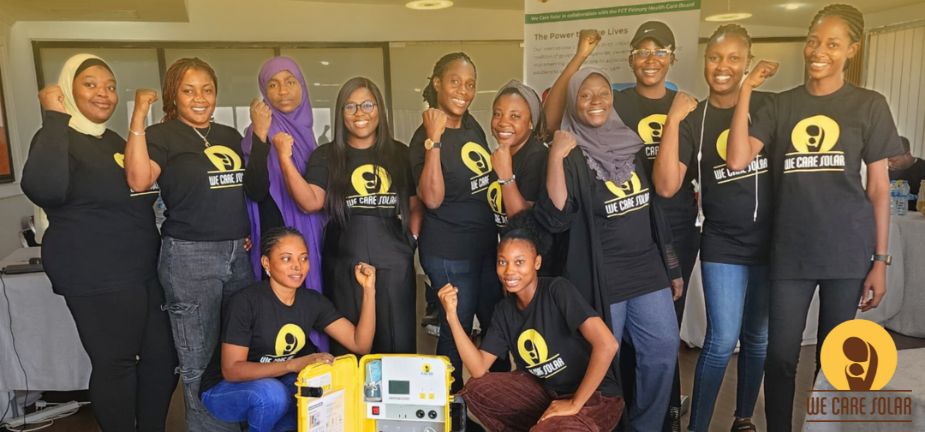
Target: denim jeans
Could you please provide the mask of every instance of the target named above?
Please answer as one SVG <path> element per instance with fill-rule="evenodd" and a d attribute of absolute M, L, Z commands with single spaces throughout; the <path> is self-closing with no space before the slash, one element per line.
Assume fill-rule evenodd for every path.
<path fill-rule="evenodd" d="M 488 328 L 494 307 L 503 297 L 502 289 L 496 273 L 496 254 L 492 253 L 470 260 L 452 260 L 430 255 L 420 255 L 421 266 L 429 278 L 433 289 L 438 292 L 447 282 L 458 288 L 457 316 L 467 333 L 471 332 L 473 325 L 473 318 L 477 315 L 483 333 Z M 436 349 L 437 355 L 448 356 L 454 368 L 453 375 L 452 393 L 458 392 L 462 387 L 462 362 L 444 314 L 441 309 L 440 320 L 440 333 Z M 507 356 L 501 356 L 490 370 L 494 372 L 505 372 L 510 370 L 510 363 Z"/>
<path fill-rule="evenodd" d="M 633 386 L 635 390 L 633 401 L 626 407 L 626 431 L 661 431 L 669 404 L 680 340 L 670 287 L 609 305 L 614 336 L 620 344 L 625 339 L 631 340 L 635 348 L 636 362 L 635 373 L 635 383 L 623 383 L 624 387 Z"/>
<path fill-rule="evenodd" d="M 202 403 L 214 417 L 226 422 L 240 422 L 247 421 L 249 432 L 294 431 L 297 427 L 296 421 L 295 384 L 297 374 L 291 373 L 277 378 L 266 378 L 249 381 L 235 382 L 222 381 L 202 394 Z"/>
<path fill-rule="evenodd" d="M 816 374 L 819 369 L 819 356 L 823 342 L 831 330 L 841 323 L 855 318 L 863 289 L 863 279 L 823 280 L 773 280 L 769 296 L 769 339 L 765 369 L 765 407 L 768 430 L 786 432 L 792 431 L 792 414 L 795 392 L 795 379 L 807 314 L 817 285 L 819 286 L 819 310 L 816 352 Z M 801 391 L 801 402 L 807 393 Z"/>
<path fill-rule="evenodd" d="M 691 431 L 708 431 L 717 396 L 723 380 L 728 362 L 735 349 L 737 342 L 741 343 L 738 359 L 736 403 L 735 417 L 740 418 L 752 417 L 762 381 L 767 347 L 768 315 L 768 267 L 764 265 L 748 265 L 701 262 L 707 321 L 706 337 L 695 370 L 690 422 L 687 428 Z"/>
<path fill-rule="evenodd" d="M 158 270 L 160 281 L 164 288 L 171 325 L 179 361 L 179 370 L 184 386 L 187 428 L 190 432 L 209 431 L 240 430 L 237 424 L 224 424 L 211 417 L 202 405 L 199 396 L 200 379 L 219 341 L 221 310 L 232 294 L 255 282 L 247 252 L 243 249 L 243 239 L 212 242 L 186 241 L 165 236 L 162 243 Z"/>

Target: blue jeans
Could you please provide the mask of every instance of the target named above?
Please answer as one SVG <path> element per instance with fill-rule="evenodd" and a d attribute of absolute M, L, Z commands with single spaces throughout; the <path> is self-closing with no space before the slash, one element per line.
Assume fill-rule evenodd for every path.
<path fill-rule="evenodd" d="M 736 403 L 735 417 L 740 418 L 752 417 L 763 377 L 767 346 L 769 303 L 769 290 L 768 269 L 767 265 L 746 265 L 702 262 L 703 287 L 706 307 L 707 325 L 705 341 L 695 369 L 690 421 L 688 427 L 689 431 L 708 431 L 716 400 L 729 360 L 735 349 L 737 342 L 741 343 L 738 359 Z"/>
<path fill-rule="evenodd" d="M 669 403 L 680 341 L 677 321 L 670 288 L 666 288 L 610 305 L 610 311 L 614 336 L 620 344 L 625 339 L 630 340 L 635 348 L 636 358 L 636 383 L 623 383 L 624 387 L 635 386 L 635 397 L 626 410 L 626 431 L 659 431 L 662 427 Z"/>
<path fill-rule="evenodd" d="M 212 242 L 186 241 L 164 236 L 162 243 L 158 269 L 159 278 L 164 289 L 168 313 L 179 361 L 179 369 L 184 388 L 187 427 L 190 432 L 209 431 L 240 431 L 240 426 L 216 421 L 203 407 L 198 396 L 201 377 L 219 341 L 221 311 L 231 295 L 254 282 L 248 255 L 243 246 L 243 239 Z"/>
<path fill-rule="evenodd" d="M 249 431 L 254 432 L 289 431 L 297 430 L 296 422 L 295 383 L 298 374 L 291 373 L 278 378 L 266 378 L 241 382 L 230 382 L 223 380 L 202 394 L 202 403 L 214 417 L 226 422 L 238 422 L 247 421 Z"/>
<path fill-rule="evenodd" d="M 420 262 L 431 282 L 432 290 L 439 291 L 447 282 L 458 288 L 457 316 L 467 333 L 471 333 L 474 317 L 477 316 L 483 332 L 488 329 L 494 307 L 503 297 L 502 289 L 496 273 L 496 254 L 493 252 L 480 258 L 468 260 L 452 260 L 430 255 L 420 255 Z M 451 391 L 455 393 L 462 388 L 462 363 L 444 313 L 441 308 L 440 321 L 440 333 L 435 354 L 448 356 L 454 368 L 453 374 L 454 380 Z M 510 363 L 506 355 L 499 359 L 490 371 L 501 372 L 510 371 Z"/>

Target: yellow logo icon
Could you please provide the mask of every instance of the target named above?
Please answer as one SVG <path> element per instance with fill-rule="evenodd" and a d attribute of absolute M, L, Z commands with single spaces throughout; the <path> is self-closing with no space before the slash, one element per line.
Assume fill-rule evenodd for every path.
<path fill-rule="evenodd" d="M 719 135 L 716 141 L 716 148 L 717 152 L 723 161 L 726 161 L 728 140 L 729 133 L 729 129 L 726 129 Z"/>
<path fill-rule="evenodd" d="M 114 153 L 113 156 L 115 162 L 120 168 L 124 169 L 124 154 L 120 153 Z"/>
<path fill-rule="evenodd" d="M 293 354 L 301 350 L 305 346 L 306 340 L 304 331 L 297 325 L 289 323 L 283 326 L 278 333 L 275 343 L 276 356 L 285 356 Z"/>
<path fill-rule="evenodd" d="M 860 319 L 854 319 L 840 324 L 831 331 L 823 343 L 821 353 L 821 367 L 826 378 L 835 389 L 857 391 L 880 390 L 889 383 L 897 367 L 897 351 L 892 338 L 883 327 L 871 321 Z"/>
<path fill-rule="evenodd" d="M 493 212 L 499 214 L 503 214 L 502 194 L 501 185 L 497 182 L 492 182 L 487 191 L 487 196 L 488 202 Z"/>
<path fill-rule="evenodd" d="M 792 131 L 791 138 L 793 146 L 799 153 L 818 153 L 827 152 L 833 149 L 838 141 L 840 133 L 839 125 L 832 119 L 824 115 L 816 115 L 802 120 L 796 124 Z"/>
<path fill-rule="evenodd" d="M 540 333 L 533 329 L 528 329 L 520 334 L 517 344 L 518 352 L 522 359 L 530 366 L 534 366 L 548 361 L 548 348 L 544 339 Z"/>
<path fill-rule="evenodd" d="M 210 161 L 215 167 L 217 171 L 233 171 L 242 169 L 242 161 L 238 154 L 230 148 L 220 145 L 212 145 L 204 149 L 204 152 Z"/>
<path fill-rule="evenodd" d="M 652 114 L 639 121 L 637 128 L 638 133 L 646 145 L 648 144 L 660 143 L 663 135 L 664 125 L 668 116 L 664 114 Z"/>
<path fill-rule="evenodd" d="M 477 175 L 482 175 L 486 174 L 492 170 L 491 159 L 489 154 L 485 148 L 474 142 L 467 142 L 461 149 L 461 158 L 465 166 Z"/>
<path fill-rule="evenodd" d="M 615 185 L 612 181 L 608 181 L 605 183 L 608 190 L 618 198 L 624 198 L 638 192 L 642 189 L 641 183 L 639 178 L 635 172 L 633 172 L 632 177 L 620 186 Z"/>
<path fill-rule="evenodd" d="M 391 179 L 389 173 L 381 166 L 375 166 L 372 164 L 366 164 L 358 167 L 354 170 L 351 176 L 351 182 L 357 193 L 364 196 L 367 195 L 381 193 L 388 193 L 391 186 Z"/>

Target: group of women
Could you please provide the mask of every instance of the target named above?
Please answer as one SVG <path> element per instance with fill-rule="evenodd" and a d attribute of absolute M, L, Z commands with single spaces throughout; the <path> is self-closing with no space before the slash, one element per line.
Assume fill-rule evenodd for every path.
<path fill-rule="evenodd" d="M 266 61 L 257 77 L 263 99 L 254 101 L 246 135 L 212 121 L 219 83 L 211 66 L 199 59 L 180 59 L 168 69 L 163 88 L 164 121 L 144 128 L 144 120 L 158 96 L 154 90 L 137 90 L 127 142 L 105 127 L 118 102 L 114 73 L 102 59 L 84 53 L 67 60 L 57 84 L 40 91 L 44 124 L 33 140 L 22 183 L 25 193 L 48 212 L 50 224 L 43 243 L 45 266 L 56 292 L 65 297 L 92 363 L 91 398 L 103 430 L 162 430 L 177 367 L 183 381 L 189 430 L 237 430 L 243 421 L 254 431 L 293 429 L 293 379 L 304 365 L 332 360 L 328 353 L 415 353 L 415 248 L 432 287 L 427 297 L 443 306 L 437 350 L 455 365 L 453 390 L 467 401 L 471 415 L 490 430 L 612 430 L 622 417 L 625 430 L 652 431 L 679 427 L 678 334 L 685 289 L 699 252 L 708 320 L 707 337 L 696 367 L 689 431 L 708 430 L 727 363 L 740 340 L 734 431 L 757 430 L 751 419 L 764 375 L 769 430 L 790 430 L 800 337 L 815 286 L 820 285 L 819 342 L 836 325 L 878 305 L 885 291 L 888 209 L 887 158 L 902 151 L 885 98 L 846 82 L 845 67 L 857 54 L 864 21 L 851 5 L 830 5 L 813 17 L 804 51 L 806 83 L 779 95 L 752 91 L 777 70 L 773 62 L 752 63 L 750 36 L 740 25 L 721 25 L 707 41 L 704 70 L 710 97 L 700 102 L 665 85 L 677 48 L 670 28 L 653 20 L 639 26 L 628 58 L 636 86 L 617 92 L 604 70 L 582 66 L 601 38 L 597 32 L 581 32 L 577 52 L 543 100 L 519 80 L 503 85 L 493 100 L 490 132 L 498 146 L 492 151 L 483 128 L 468 111 L 477 89 L 476 64 L 464 53 L 448 53 L 437 62 L 422 95 L 429 106 L 408 147 L 392 138 L 384 99 L 376 84 L 363 77 L 348 80 L 337 95 L 332 143 L 316 146 L 307 86 L 297 63 L 282 56 Z M 150 206 L 159 192 L 167 208 L 167 218 L 158 236 Z M 483 329 L 480 348 L 470 340 L 475 316 Z M 462 365 L 472 376 L 463 389 Z"/>

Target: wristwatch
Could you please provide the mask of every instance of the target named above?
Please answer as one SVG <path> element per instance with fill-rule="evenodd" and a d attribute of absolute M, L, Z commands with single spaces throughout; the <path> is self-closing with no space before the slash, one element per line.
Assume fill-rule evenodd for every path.
<path fill-rule="evenodd" d="M 424 140 L 424 146 L 425 150 L 430 150 L 434 148 L 441 148 L 441 143 L 438 141 L 433 141 L 432 139 L 428 138 Z"/>
<path fill-rule="evenodd" d="M 512 175 L 509 179 L 498 179 L 497 183 L 501 186 L 505 186 L 503 185 L 514 183 L 516 180 L 516 176 L 517 175 L 513 174 Z"/>
<path fill-rule="evenodd" d="M 885 263 L 887 266 L 891 265 L 892 261 L 892 256 L 888 254 L 883 255 L 877 254 L 875 254 L 871 256 L 871 262 L 877 261 L 881 261 Z"/>

